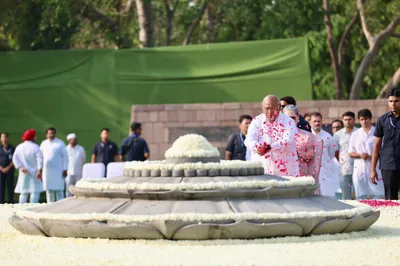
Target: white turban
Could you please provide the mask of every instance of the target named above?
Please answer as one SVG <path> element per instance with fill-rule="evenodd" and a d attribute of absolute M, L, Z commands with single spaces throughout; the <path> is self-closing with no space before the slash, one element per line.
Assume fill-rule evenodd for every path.
<path fill-rule="evenodd" d="M 74 133 L 70 133 L 72 134 L 67 135 L 67 140 L 70 141 L 72 139 L 76 139 L 76 134 Z"/>

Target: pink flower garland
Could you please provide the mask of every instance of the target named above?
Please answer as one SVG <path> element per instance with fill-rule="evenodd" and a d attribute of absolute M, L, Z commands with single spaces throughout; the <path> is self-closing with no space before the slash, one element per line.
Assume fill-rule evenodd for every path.
<path fill-rule="evenodd" d="M 400 202 L 393 201 L 389 200 L 357 200 L 360 202 L 364 204 L 366 204 L 372 207 L 400 207 Z"/>

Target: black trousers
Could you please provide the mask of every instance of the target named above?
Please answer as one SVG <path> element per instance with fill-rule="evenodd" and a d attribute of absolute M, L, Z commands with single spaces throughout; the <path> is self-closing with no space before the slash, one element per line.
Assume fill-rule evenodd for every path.
<path fill-rule="evenodd" d="M 6 203 L 5 202 L 5 193 L 7 187 L 7 191 L 8 197 L 7 195 L 8 200 L 7 203 L 14 203 L 14 169 L 11 169 L 10 171 L 5 174 L 4 175 L 1 171 L 0 174 L 0 204 Z"/>
<path fill-rule="evenodd" d="M 384 183 L 385 193 L 385 199 L 388 200 L 398 200 L 398 195 L 400 188 L 400 171 L 385 170 L 381 170 Z"/>

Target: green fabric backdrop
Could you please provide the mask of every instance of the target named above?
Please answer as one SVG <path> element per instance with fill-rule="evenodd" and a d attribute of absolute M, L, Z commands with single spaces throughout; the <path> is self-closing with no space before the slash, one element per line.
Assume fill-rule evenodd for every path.
<path fill-rule="evenodd" d="M 58 129 L 58 137 L 64 140 L 68 133 L 75 132 L 89 155 L 94 143 L 99 139 L 99 130 L 103 127 L 110 127 L 111 137 L 119 145 L 122 138 L 126 136 L 129 125 L 131 106 L 135 104 L 199 103 L 238 102 L 250 102 L 261 101 L 266 94 L 275 94 L 279 96 L 290 95 L 299 100 L 310 100 L 312 96 L 307 40 L 303 38 L 298 39 L 246 42 L 154 48 L 150 49 L 47 51 L 25 52 L 8 52 L 0 53 L 0 95 L 1 99 L 0 118 L 0 130 L 10 132 L 12 143 L 18 144 L 22 132 L 28 128 L 34 128 L 39 132 L 38 143 L 44 138 L 44 129 L 51 125 Z"/>

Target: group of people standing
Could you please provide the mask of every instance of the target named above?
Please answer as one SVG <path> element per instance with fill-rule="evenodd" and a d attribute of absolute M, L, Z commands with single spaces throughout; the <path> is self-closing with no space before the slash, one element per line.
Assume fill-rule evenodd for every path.
<path fill-rule="evenodd" d="M 394 88 L 389 92 L 388 103 L 390 111 L 379 117 L 376 127 L 372 126 L 372 112 L 368 109 L 360 109 L 357 115 L 361 128 L 355 127 L 355 114 L 349 111 L 342 114 L 342 120 L 332 121 L 332 130 L 333 136 L 322 128 L 322 115 L 316 111 L 301 117 L 294 97 L 284 97 L 280 99 L 272 94 L 263 99 L 263 113 L 253 119 L 250 115 L 242 115 L 239 119 L 240 132 L 231 135 L 227 144 L 225 158 L 229 160 L 252 160 L 262 162 L 266 173 L 281 176 L 302 176 L 301 164 L 309 164 L 315 156 L 315 139 L 323 142 L 322 155 L 318 177 L 321 196 L 336 197 L 341 193 L 341 199 L 351 199 L 354 191 L 356 199 L 383 198 L 397 200 L 400 187 L 400 88 Z M 16 149 L 8 143 L 8 133 L 1 133 L 0 166 L 0 203 L 5 203 L 5 190 L 8 195 L 8 203 L 13 203 L 15 169 L 19 170 L 18 182 L 15 187 L 15 192 L 20 194 L 19 203 L 33 202 L 38 202 L 41 192 L 46 191 L 47 202 L 53 202 L 72 195 L 68 189 L 69 185 L 74 184 L 82 177 L 82 169 L 86 159 L 85 149 L 77 143 L 77 138 L 74 133 L 67 135 L 68 145 L 56 137 L 56 129 L 51 127 L 46 130 L 46 138 L 39 147 L 35 142 L 37 132 L 33 129 L 27 130 L 22 136 L 23 143 L 19 144 Z M 147 143 L 141 136 L 141 123 L 132 123 L 131 128 L 132 134 L 122 141 L 120 149 L 109 138 L 110 130 L 106 128 L 101 129 L 100 141 L 96 143 L 92 151 L 91 161 L 104 163 L 106 167 L 108 163 L 118 161 L 143 161 L 149 159 L 150 153 Z"/>
<path fill-rule="evenodd" d="M 68 146 L 61 140 L 56 137 L 56 129 L 52 127 L 46 129 L 46 139 L 39 145 L 35 143 L 36 137 L 36 132 L 33 128 L 25 131 L 22 136 L 22 143 L 18 145 L 14 151 L 10 151 L 9 162 L 11 167 L 19 170 L 18 180 L 15 189 L 15 193 L 19 193 L 19 203 L 22 204 L 28 202 L 35 203 L 39 202 L 41 192 L 46 191 L 46 202 L 53 202 L 64 198 L 65 195 L 70 196 L 68 189 L 64 192 L 65 185 L 80 179 L 83 165 L 86 159 L 85 151 L 82 146 L 78 145 L 76 135 L 72 133 L 67 136 Z M 14 173 L 7 176 L 8 198 L 9 203 L 13 203 L 13 193 L 12 189 L 13 183 Z"/>
<path fill-rule="evenodd" d="M 2 148 L 0 152 L 0 203 L 5 203 L 5 191 L 7 187 L 8 203 L 13 203 L 14 192 L 20 194 L 18 202 L 22 204 L 28 202 L 35 203 L 39 202 L 41 192 L 46 191 L 46 202 L 54 202 L 62 199 L 66 197 L 72 196 L 68 188 L 71 185 L 75 185 L 82 177 L 83 166 L 86 161 L 86 154 L 85 150 L 78 142 L 76 134 L 72 133 L 67 136 L 68 145 L 66 146 L 63 141 L 56 137 L 56 129 L 52 127 L 46 129 L 46 139 L 39 145 L 35 143 L 36 139 L 36 132 L 33 128 L 25 131 L 22 136 L 22 143 L 15 148 L 8 141 L 8 133 L 1 133 Z M 140 137 L 141 133 L 141 123 L 134 123 L 131 125 L 132 133 L 130 136 L 123 140 L 120 151 L 114 142 L 110 140 L 110 130 L 106 128 L 101 129 L 100 137 L 100 141 L 96 143 L 92 151 L 91 161 L 104 163 L 107 168 L 108 163 L 126 159 L 130 161 L 135 160 L 145 161 L 150 155 L 146 141 Z M 14 174 L 16 168 L 19 172 L 17 184 L 14 189 Z"/>
<path fill-rule="evenodd" d="M 361 128 L 355 127 L 355 114 L 349 111 L 344 113 L 341 120 L 335 120 L 332 124 L 332 134 L 322 129 L 322 115 L 317 112 L 309 113 L 304 118 L 300 115 L 293 97 L 284 97 L 280 99 L 272 94 L 263 99 L 263 113 L 253 119 L 248 115 L 241 116 L 239 122 L 240 132 L 234 134 L 229 138 L 225 156 L 228 160 L 233 159 L 262 161 L 266 173 L 281 176 L 302 176 L 301 164 L 310 162 L 315 154 L 315 146 L 313 141 L 316 137 L 323 142 L 321 165 L 317 179 L 320 184 L 320 194 L 331 198 L 352 199 L 353 192 L 356 199 L 397 199 L 400 185 L 400 88 L 393 88 L 389 94 L 388 102 L 390 111 L 379 117 L 376 127 L 372 126 L 372 112 L 368 109 L 360 109 L 357 115 Z"/>

